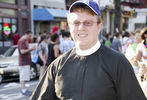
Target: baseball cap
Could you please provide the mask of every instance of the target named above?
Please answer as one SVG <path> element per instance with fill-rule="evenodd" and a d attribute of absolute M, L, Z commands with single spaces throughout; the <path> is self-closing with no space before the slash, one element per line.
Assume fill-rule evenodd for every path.
<path fill-rule="evenodd" d="M 97 3 L 91 0 L 77 0 L 79 1 L 75 1 L 71 6 L 70 5 L 69 12 L 72 12 L 73 8 L 79 5 L 86 5 L 87 6 L 92 10 L 99 16 L 101 16 L 101 13 L 99 7 Z"/>

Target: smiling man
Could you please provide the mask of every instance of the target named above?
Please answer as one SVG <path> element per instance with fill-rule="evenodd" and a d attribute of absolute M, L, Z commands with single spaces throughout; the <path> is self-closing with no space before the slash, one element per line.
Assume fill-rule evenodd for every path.
<path fill-rule="evenodd" d="M 99 42 L 98 37 L 100 31 L 102 27 L 101 18 L 101 14 L 98 5 L 94 1 L 90 0 L 81 0 L 73 3 L 69 9 L 69 13 L 67 18 L 71 35 L 75 43 L 75 48 L 66 53 L 55 60 L 48 68 L 42 79 L 39 83 L 33 94 L 30 99 L 33 100 L 145 100 L 145 97 L 138 83 L 133 71 L 132 67 L 125 57 L 117 52 L 114 51 L 106 47 Z"/>

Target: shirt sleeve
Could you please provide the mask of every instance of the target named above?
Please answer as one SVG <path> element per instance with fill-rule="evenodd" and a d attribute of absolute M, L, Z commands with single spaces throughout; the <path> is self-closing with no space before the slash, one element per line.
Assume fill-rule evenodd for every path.
<path fill-rule="evenodd" d="M 121 60 L 120 58 L 120 60 L 117 67 L 117 83 L 116 81 L 117 85 L 116 84 L 117 88 L 116 86 L 117 89 L 117 95 L 118 99 L 116 100 L 146 100 L 145 97 L 145 96 L 137 80 L 132 67 L 127 59 L 123 56 Z"/>
<path fill-rule="evenodd" d="M 54 74 L 55 70 L 53 65 L 51 63 L 51 66 L 49 66 L 43 77 L 39 83 L 38 84 L 31 97 L 30 96 L 30 100 L 56 100 L 56 97 L 54 85 Z"/>

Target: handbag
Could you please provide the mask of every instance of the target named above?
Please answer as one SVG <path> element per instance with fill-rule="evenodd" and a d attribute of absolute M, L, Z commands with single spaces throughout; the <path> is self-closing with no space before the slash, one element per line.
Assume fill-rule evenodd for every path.
<path fill-rule="evenodd" d="M 39 56 L 39 50 L 37 48 L 32 58 L 32 62 L 35 64 L 37 64 L 37 63 Z"/>

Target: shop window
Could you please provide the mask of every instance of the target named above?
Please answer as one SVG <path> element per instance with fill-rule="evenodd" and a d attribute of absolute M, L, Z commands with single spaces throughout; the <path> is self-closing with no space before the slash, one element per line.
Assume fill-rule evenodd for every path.
<path fill-rule="evenodd" d="M 145 27 L 146 26 L 145 23 L 135 23 L 135 29 L 141 29 Z"/>
<path fill-rule="evenodd" d="M 12 20 L 12 24 L 16 24 L 17 22 L 17 20 L 13 18 Z"/>
<path fill-rule="evenodd" d="M 10 9 L 0 8 L 0 16 L 16 16 L 17 14 L 16 10 Z"/>
<path fill-rule="evenodd" d="M 0 40 L 4 41 L 8 41 L 12 39 L 11 38 L 15 33 L 16 35 L 17 29 L 17 20 L 14 18 L 0 18 L 1 22 L 0 20 Z"/>
<path fill-rule="evenodd" d="M 12 4 L 16 4 L 16 0 L 0 0 L 0 3 L 7 3 Z"/>
<path fill-rule="evenodd" d="M 10 23 L 10 18 L 3 18 L 3 23 Z"/>

